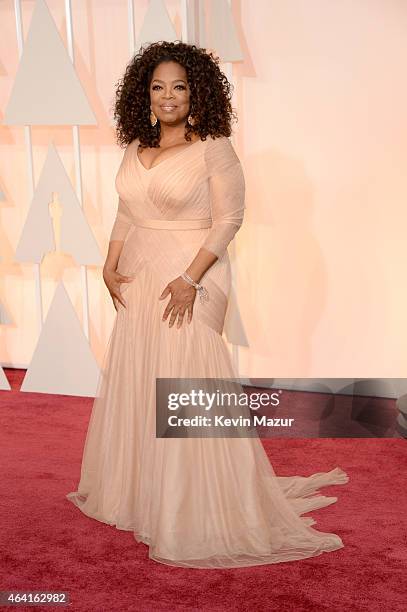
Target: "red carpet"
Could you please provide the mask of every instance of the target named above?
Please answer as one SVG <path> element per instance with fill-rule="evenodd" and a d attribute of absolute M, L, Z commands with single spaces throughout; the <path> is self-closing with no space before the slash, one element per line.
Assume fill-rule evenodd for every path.
<path fill-rule="evenodd" d="M 346 548 L 307 560 L 250 568 L 218 570 L 179 569 L 149 561 L 147 546 L 137 543 L 130 532 L 124 532 L 86 517 L 65 498 L 65 494 L 75 489 L 79 476 L 81 454 L 93 399 L 18 392 L 25 371 L 5 370 L 13 388 L 12 392 L 0 392 L 2 488 L 1 535 L 2 570 L 0 590 L 29 590 L 68 591 L 71 598 L 71 611 L 164 611 L 175 610 L 220 612 L 234 610 L 278 611 L 398 612 L 406 609 L 407 530 L 407 443 L 400 439 L 355 439 L 265 440 L 264 445 L 278 475 L 306 475 L 339 466 L 349 474 L 350 483 L 323 488 L 325 494 L 339 496 L 337 504 L 310 513 L 317 520 L 316 529 L 340 534 Z M 24 607 L 17 610 L 55 610 L 57 607 Z"/>

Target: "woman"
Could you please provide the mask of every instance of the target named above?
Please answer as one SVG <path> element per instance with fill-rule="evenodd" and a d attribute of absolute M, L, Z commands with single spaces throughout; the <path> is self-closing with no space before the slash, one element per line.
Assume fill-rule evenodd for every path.
<path fill-rule="evenodd" d="M 231 279 L 227 248 L 242 223 L 244 208 L 244 180 L 241 164 L 228 138 L 231 133 L 230 85 L 218 67 L 219 59 L 204 50 L 184 43 L 161 42 L 150 45 L 132 59 L 118 88 L 115 112 L 120 140 L 126 147 L 116 180 L 119 203 L 104 270 L 104 279 L 117 312 L 88 429 L 78 490 L 67 495 L 86 515 L 120 529 L 133 531 L 135 539 L 148 545 L 150 558 L 169 565 L 203 568 L 247 566 L 287 561 L 314 556 L 344 547 L 339 536 L 313 530 L 314 519 L 300 516 L 306 512 L 333 503 L 337 498 L 314 494 L 323 485 L 346 483 L 349 477 L 339 468 L 307 477 L 276 477 L 258 437 L 156 438 L 155 407 L 155 378 L 232 378 L 236 377 L 222 333 Z"/>

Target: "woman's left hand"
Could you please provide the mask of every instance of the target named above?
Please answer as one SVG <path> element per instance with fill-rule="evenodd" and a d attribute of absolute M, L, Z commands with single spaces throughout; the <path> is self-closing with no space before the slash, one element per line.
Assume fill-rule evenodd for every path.
<path fill-rule="evenodd" d="M 185 313 L 188 312 L 187 322 L 190 323 L 192 319 L 193 306 L 196 296 L 197 289 L 180 276 L 169 283 L 165 288 L 159 298 L 161 300 L 171 294 L 171 298 L 164 311 L 162 320 L 165 321 L 172 309 L 172 311 L 169 323 L 170 328 L 174 323 L 176 318 L 178 317 L 177 328 L 181 327 Z"/>

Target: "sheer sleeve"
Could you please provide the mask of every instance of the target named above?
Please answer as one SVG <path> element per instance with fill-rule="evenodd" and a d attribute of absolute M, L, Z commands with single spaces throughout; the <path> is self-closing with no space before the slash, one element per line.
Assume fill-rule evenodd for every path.
<path fill-rule="evenodd" d="M 113 227 L 112 228 L 110 237 L 110 241 L 116 240 L 121 241 L 125 240 L 130 229 L 132 225 L 132 218 L 130 212 L 128 208 L 121 198 L 119 197 L 117 212 Z"/>
<path fill-rule="evenodd" d="M 201 247 L 211 251 L 220 259 L 242 224 L 244 215 L 245 203 L 245 180 L 240 161 L 228 137 L 224 136 L 214 140 L 209 136 L 210 141 L 205 150 L 205 154 L 210 190 L 210 199 L 212 222 L 212 226 Z"/>
<path fill-rule="evenodd" d="M 133 224 L 133 218 L 130 210 L 123 199 L 120 196 L 120 185 L 121 181 L 120 178 L 125 171 L 128 161 L 128 157 L 131 151 L 134 140 L 125 147 L 123 156 L 116 176 L 115 183 L 116 190 L 119 195 L 118 200 L 117 212 L 110 236 L 109 241 L 117 240 L 118 241 L 125 241 L 130 229 Z"/>

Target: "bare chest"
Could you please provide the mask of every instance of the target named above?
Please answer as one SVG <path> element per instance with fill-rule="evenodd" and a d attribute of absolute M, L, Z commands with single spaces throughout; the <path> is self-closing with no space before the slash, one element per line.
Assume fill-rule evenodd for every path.
<path fill-rule="evenodd" d="M 142 148 L 139 144 L 137 148 L 137 155 L 141 163 L 146 169 L 150 169 L 158 165 L 162 162 L 190 148 L 198 140 L 196 139 L 188 143 L 179 143 L 179 144 L 149 148 Z"/>

